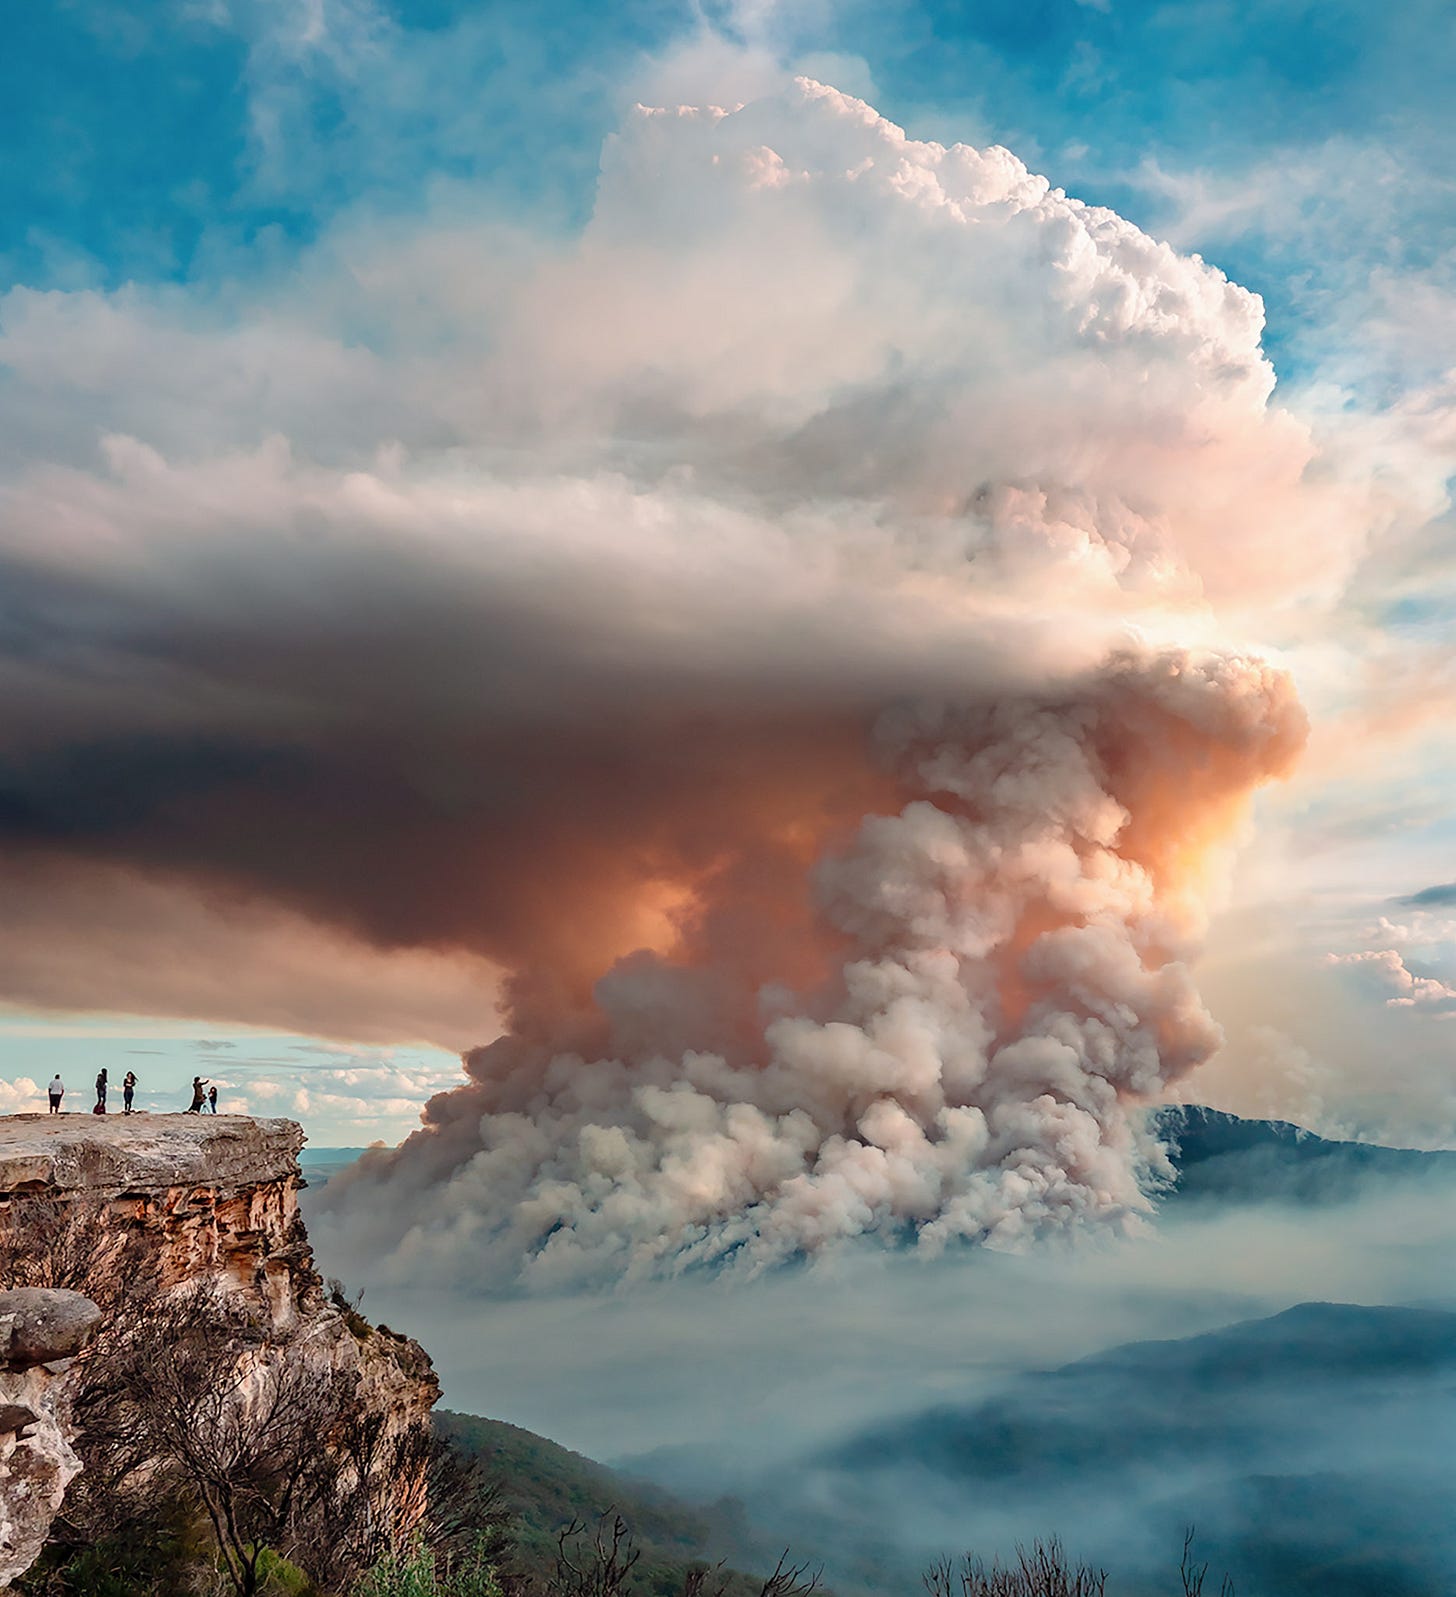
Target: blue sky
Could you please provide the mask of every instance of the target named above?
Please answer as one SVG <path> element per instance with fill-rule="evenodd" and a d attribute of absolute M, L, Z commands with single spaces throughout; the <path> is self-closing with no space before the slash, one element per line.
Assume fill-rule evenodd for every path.
<path fill-rule="evenodd" d="M 54 1075 L 62 1078 L 64 1111 L 88 1113 L 94 1101 L 94 1080 L 102 1066 L 109 1070 L 111 1109 L 119 1108 L 121 1080 L 129 1070 L 137 1076 L 135 1108 L 148 1112 L 175 1112 L 191 1104 L 191 1079 L 197 1075 L 219 1088 L 218 1113 L 225 1114 L 245 1103 L 253 1113 L 283 1115 L 327 1130 L 329 1146 L 366 1146 L 375 1139 L 392 1141 L 413 1122 L 423 1096 L 451 1085 L 458 1074 L 457 1062 L 447 1051 L 422 1048 L 368 1049 L 223 1024 L 207 1036 L 194 1024 L 169 1020 L 101 1016 L 0 1016 L 0 1113 L 22 1113 L 45 1107 L 45 1092 Z"/>
<path fill-rule="evenodd" d="M 1285 380 L 1307 376 L 1338 356 L 1341 378 L 1389 398 L 1436 349 L 1415 349 L 1382 326 L 1395 280 L 1450 289 L 1454 220 L 1448 100 L 1456 47 L 1441 0 L 1393 5 L 1042 0 L 948 4 L 807 3 L 695 7 L 661 0 L 607 7 L 305 0 L 173 0 L 163 6 L 74 0 L 20 12 L 0 72 L 8 160 L 0 180 L 0 280 L 60 289 L 170 280 L 209 283 L 281 268 L 350 206 L 404 214 L 456 189 L 470 208 L 570 228 L 590 210 L 600 147 L 653 61 L 711 26 L 865 93 L 916 137 L 1004 144 L 1065 188 L 1207 255 L 1264 298 L 1271 311 L 1266 341 Z"/>
<path fill-rule="evenodd" d="M 0 185 L 0 257 L 7 282 L 68 287 L 245 272 L 314 238 L 325 218 L 354 203 L 407 209 L 440 184 L 468 183 L 475 201 L 575 218 L 590 205 L 599 147 L 643 63 L 701 28 L 696 7 L 661 3 L 608 6 L 244 1 L 148 5 L 72 0 L 19 13 L 0 70 L 8 158 Z M 1424 273 L 1440 268 L 1452 245 L 1449 92 L 1456 45 L 1440 0 L 1374 7 L 1358 3 L 1035 3 L 846 3 L 708 8 L 725 31 L 873 85 L 880 108 L 920 137 L 1003 143 L 1068 189 L 1155 229 L 1179 218 L 1180 202 L 1150 174 L 1244 189 L 1244 205 L 1196 218 L 1188 238 L 1270 302 L 1272 347 L 1293 352 L 1329 293 L 1359 292 L 1361 275 L 1376 267 Z M 1266 194 L 1271 176 L 1314 165 L 1293 196 Z"/>
<path fill-rule="evenodd" d="M 789 66 L 866 98 L 916 138 L 1005 145 L 1054 183 L 1210 260 L 1263 298 L 1280 391 L 1351 451 L 1381 452 L 1380 474 L 1442 481 L 1456 353 L 1456 199 L 1450 160 L 1456 33 L 1440 0 L 1389 4 L 985 0 L 985 4 L 744 0 L 732 5 L 367 4 L 367 0 L 73 0 L 18 9 L 0 63 L 0 329 L 41 327 L 0 379 L 23 415 L 63 418 L 43 444 L 15 428 L 9 449 L 22 463 L 94 460 L 124 401 L 60 362 L 47 374 L 39 311 L 144 310 L 157 340 L 126 359 L 186 365 L 184 341 L 276 313 L 284 346 L 307 325 L 365 363 L 411 337 L 315 287 L 328 269 L 365 272 L 378 239 L 404 243 L 437 228 L 502 229 L 490 237 L 571 238 L 592 211 L 602 145 L 632 104 L 666 83 L 712 83 L 728 50 L 744 77 Z M 1412 678 L 1436 705 L 1396 753 L 1282 799 L 1242 872 L 1257 884 L 1272 852 L 1289 854 L 1304 939 L 1323 956 L 1354 955 L 1380 905 L 1456 875 L 1448 797 L 1456 772 L 1438 708 L 1453 685 L 1448 642 L 1455 590 L 1450 518 L 1434 487 L 1379 552 L 1379 580 L 1353 580 L 1340 600 L 1341 648 L 1390 660 L 1390 695 Z M 472 1040 L 471 992 L 491 1011 L 490 973 L 470 968 L 440 986 L 451 1019 L 432 1036 L 403 996 L 398 1020 L 348 1038 L 270 998 L 266 1016 L 154 1014 L 119 1022 L 18 996 L 0 1033 L 0 1074 L 41 1081 L 57 1061 L 79 1080 L 104 1058 L 118 1075 L 136 1048 L 153 1048 L 159 1102 L 205 1065 L 270 1083 L 254 1100 L 312 1117 L 315 1142 L 352 1144 L 408 1130 L 410 1090 L 421 1100 L 453 1076 L 453 1048 Z M 1408 973 L 1456 981 L 1456 928 L 1434 920 L 1410 931 Z M 1350 680 L 1325 666 L 1332 644 L 1294 628 L 1279 641 L 1335 709 Z M 164 418 L 141 442 L 168 451 L 177 423 Z M 1421 1001 L 1444 1016 L 1456 1003 L 1430 991 Z M 1349 968 L 1351 982 L 1380 974 L 1370 962 Z M 1369 1001 L 1380 1020 L 1388 990 L 1374 986 Z"/>

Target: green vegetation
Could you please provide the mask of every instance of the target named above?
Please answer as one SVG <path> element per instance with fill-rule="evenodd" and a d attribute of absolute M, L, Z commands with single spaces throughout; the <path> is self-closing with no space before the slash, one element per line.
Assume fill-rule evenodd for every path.
<path fill-rule="evenodd" d="M 17 1582 L 16 1590 L 30 1597 L 178 1597 L 184 1593 L 216 1590 L 225 1578 L 215 1552 L 210 1529 L 202 1518 L 186 1519 L 179 1504 L 159 1504 L 156 1519 L 136 1521 L 114 1534 L 101 1536 L 84 1547 L 58 1540 L 46 1549 L 35 1566 Z M 269 1549 L 263 1549 L 258 1560 L 258 1597 L 323 1597 L 303 1569 Z"/>
<path fill-rule="evenodd" d="M 741 1512 L 728 1502 L 706 1511 L 688 1507 L 650 1484 L 630 1482 L 592 1460 L 508 1423 L 447 1412 L 436 1413 L 437 1434 L 451 1447 L 481 1464 L 497 1484 L 501 1506 L 512 1518 L 515 1549 L 508 1567 L 516 1582 L 545 1587 L 554 1578 L 560 1555 L 559 1538 L 564 1527 L 595 1525 L 606 1516 L 619 1516 L 630 1527 L 638 1559 L 628 1584 L 635 1597 L 679 1597 L 690 1571 L 718 1561 L 722 1548 L 741 1536 Z M 728 1597 L 756 1597 L 762 1582 L 726 1568 L 715 1576 Z"/>
<path fill-rule="evenodd" d="M 158 1513 L 145 1525 L 129 1524 L 80 1546 L 63 1539 L 50 1544 L 37 1562 L 17 1583 L 16 1589 L 30 1597 L 165 1597 L 187 1590 L 191 1571 L 208 1563 L 208 1536 L 202 1522 L 191 1522 L 181 1513 L 160 1504 Z"/>
<path fill-rule="evenodd" d="M 489 1538 L 479 1538 L 462 1552 L 438 1558 L 419 1541 L 404 1549 L 389 1553 L 355 1585 L 353 1597 L 502 1597 L 502 1587 Z"/>

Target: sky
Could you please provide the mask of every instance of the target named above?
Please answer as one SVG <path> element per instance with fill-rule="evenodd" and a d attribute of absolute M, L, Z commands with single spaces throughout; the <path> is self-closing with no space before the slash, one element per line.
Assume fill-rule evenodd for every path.
<path fill-rule="evenodd" d="M 600 1045 L 563 1021 L 616 960 L 630 966 L 606 997 L 615 1059 L 731 1055 L 727 1002 L 695 992 L 700 1036 L 632 955 L 689 943 L 694 972 L 731 969 L 745 992 L 814 984 L 795 962 L 815 940 L 779 893 L 828 849 L 840 875 L 818 889 L 840 936 L 902 954 L 881 887 L 912 851 L 951 844 L 881 832 L 843 853 L 851 821 L 899 809 L 855 741 L 872 713 L 967 682 L 1029 723 L 1103 727 L 1092 753 L 1109 769 L 1196 724 L 1187 764 L 1152 795 L 1108 778 L 1098 799 L 1147 816 L 1145 834 L 1218 833 L 1216 869 L 1173 869 L 1169 842 L 1108 843 L 1102 870 L 1151 873 L 1157 901 L 1095 910 L 1144 962 L 1190 964 L 1219 1042 L 1183 990 L 1145 995 L 1153 1018 L 1069 1093 L 1128 1172 L 1150 1157 L 1098 1094 L 1176 1096 L 1381 1140 L 1456 1146 L 1456 825 L 1451 818 L 1456 405 L 1456 200 L 1449 160 L 1455 37 L 1441 3 L 884 3 L 562 6 L 297 0 L 74 1 L 23 9 L 0 67 L 0 511 L 0 1106 L 27 1108 L 56 1069 L 81 1103 L 95 1068 L 138 1071 L 145 1107 L 181 1106 L 193 1073 L 219 1081 L 225 1106 L 300 1117 L 316 1146 L 398 1142 L 438 1092 L 450 1161 L 394 1173 L 409 1191 L 446 1179 L 467 1209 L 481 1117 L 525 1116 L 550 1148 L 518 1188 L 524 1206 L 546 1178 L 591 1185 L 559 1149 L 636 1122 L 498 1085 Z M 1181 717 L 1153 663 L 1109 676 L 1109 648 L 1256 655 L 1275 677 L 1209 676 L 1252 715 L 1238 734 Z M 833 1124 L 803 1038 L 780 1049 L 783 1100 L 694 1076 L 715 1107 Z M 972 1229 L 1006 1222 L 974 1193 L 936 1189 L 936 1217 Z M 573 1233 L 610 1270 L 624 1257 L 594 1198 Z M 808 1225 L 760 1170 L 749 1183 L 793 1239 Z M 932 192 L 975 236 L 957 241 L 908 205 Z M 803 1023 L 876 1030 L 861 1010 L 803 1005 Z M 1072 849 L 1085 864 L 1101 823 L 1075 820 Z M 1140 1002 L 1107 984 L 1073 1011 Z M 946 164 L 933 149 L 962 143 L 993 155 Z M 505 1030 L 516 1051 L 458 1061 Z M 1012 209 L 1036 235 L 978 225 Z M 874 1213 L 921 1214 L 899 1187 Z M 1016 744 L 988 709 L 987 747 Z M 913 1084 L 894 1103 L 926 1125 Z M 940 791 L 919 762 L 914 798 Z"/>

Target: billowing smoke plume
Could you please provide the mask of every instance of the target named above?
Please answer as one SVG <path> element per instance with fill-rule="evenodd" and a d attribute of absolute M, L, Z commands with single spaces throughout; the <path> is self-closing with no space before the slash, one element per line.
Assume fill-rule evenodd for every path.
<path fill-rule="evenodd" d="M 1219 1039 L 1181 958 L 1200 929 L 1196 879 L 1203 849 L 1253 782 L 1285 768 L 1303 728 L 1286 680 L 1248 659 L 1170 654 L 1117 658 L 1055 697 L 1000 697 L 988 703 L 922 703 L 885 712 L 873 743 L 905 801 L 897 813 L 867 817 L 853 843 L 813 873 L 838 970 L 816 996 L 759 985 L 719 955 L 708 967 L 639 955 L 598 982 L 586 1052 L 568 1048 L 569 1029 L 531 1023 L 468 1059 L 474 1085 L 433 1100 L 426 1131 L 400 1157 L 403 1174 L 441 1180 L 429 1243 L 498 1277 L 525 1259 L 528 1279 L 547 1282 L 728 1260 L 749 1270 L 856 1236 L 913 1237 L 928 1250 L 962 1238 L 1007 1245 L 1071 1221 L 1124 1218 L 1147 1206 L 1138 1179 L 1159 1156 L 1128 1113 L 1207 1058 Z"/>
<path fill-rule="evenodd" d="M 10 296 L 4 305 L 2 437 L 25 435 L 31 460 L 6 483 L 0 683 L 0 979 L 55 1004 L 95 976 L 84 913 L 58 938 L 49 906 L 105 885 L 107 925 L 136 882 L 135 943 L 161 949 L 179 1013 L 217 1013 L 218 961 L 190 935 L 198 899 L 285 917 L 337 945 L 474 960 L 500 979 L 507 1034 L 469 1057 L 470 1082 L 430 1104 L 424 1131 L 337 1192 L 334 1226 L 401 1269 L 551 1281 L 735 1259 L 748 1268 L 857 1234 L 1012 1241 L 1053 1225 L 1134 1214 L 1157 1155 L 1126 1110 L 1192 1069 L 1216 1042 L 1189 978 L 1211 861 L 1257 783 L 1286 769 L 1302 731 L 1289 683 L 1243 650 L 1270 618 L 1335 590 L 1359 551 L 1360 514 L 1317 466 L 1308 430 L 1274 405 L 1258 300 L 1212 269 L 1053 189 L 1007 153 L 916 143 L 861 103 L 804 80 L 737 110 L 639 110 L 606 149 L 596 212 L 579 238 L 543 244 L 439 219 L 406 238 L 359 220 L 242 317 L 158 295 Z M 386 1034 L 403 1006 L 356 986 Z M 228 977 L 246 1020 L 248 971 L 230 943 Z"/>
<path fill-rule="evenodd" d="M 561 422 L 620 440 L 629 417 L 716 499 L 767 506 L 785 533 L 780 577 L 763 582 L 760 616 L 772 617 L 805 568 L 835 573 L 834 625 L 792 662 L 766 628 L 772 679 L 751 694 L 778 760 L 733 751 L 727 814 L 709 798 L 694 870 L 661 862 L 666 934 L 580 985 L 551 959 L 518 967 L 508 1034 L 467 1057 L 472 1083 L 429 1104 L 425 1130 L 337 1193 L 338 1225 L 398 1244 L 408 1269 L 546 1284 L 727 1263 L 749 1271 L 853 1237 L 1011 1245 L 1053 1227 L 1136 1216 L 1162 1157 L 1129 1107 L 1154 1099 L 1214 1051 L 1219 1035 L 1190 981 L 1210 861 L 1255 784 L 1288 768 L 1304 725 L 1287 679 L 1251 657 L 1133 641 L 1128 616 L 1155 634 L 1208 632 L 1211 599 L 1287 593 L 1301 553 L 1259 526 L 1285 504 L 1309 514 L 1293 485 L 1308 455 L 1286 419 L 1268 411 L 1256 302 L 1208 269 L 1051 190 L 1006 154 L 915 145 L 860 104 L 803 82 L 787 98 L 732 112 L 646 112 L 608 155 L 599 210 L 578 255 L 558 269 L 602 320 L 587 361 L 548 336 L 526 386 L 558 396 Z M 720 762 L 691 734 L 682 751 L 697 770 Z"/>

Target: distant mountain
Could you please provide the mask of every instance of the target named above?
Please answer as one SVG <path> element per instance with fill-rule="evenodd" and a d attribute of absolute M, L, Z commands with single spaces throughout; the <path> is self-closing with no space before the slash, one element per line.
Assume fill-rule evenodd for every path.
<path fill-rule="evenodd" d="M 898 1456 L 984 1482 L 1003 1483 L 1012 1475 L 1073 1468 L 1080 1438 L 1103 1460 L 1118 1452 L 1146 1461 L 1183 1454 L 1195 1436 L 1201 1446 L 1211 1434 L 1238 1435 L 1248 1423 L 1263 1431 L 1270 1403 L 1336 1383 L 1375 1383 L 1432 1377 L 1456 1383 L 1456 1314 L 1439 1310 L 1305 1303 L 1268 1318 L 1243 1322 L 1195 1337 L 1128 1344 L 1020 1380 L 1004 1395 L 967 1409 L 942 1406 L 864 1434 L 829 1456 L 843 1463 L 883 1462 Z M 1115 1437 L 1109 1434 L 1109 1397 L 1116 1395 Z"/>
<path fill-rule="evenodd" d="M 1278 1315 L 1184 1340 L 1126 1345 L 1054 1371 L 1018 1378 L 991 1398 L 963 1407 L 939 1407 L 864 1431 L 767 1486 L 764 1502 L 791 1516 L 802 1502 L 804 1538 L 841 1551 L 830 1572 L 847 1587 L 898 1592 L 932 1550 L 1006 1551 L 1013 1542 L 1057 1532 L 1073 1551 L 1117 1572 L 1119 1593 L 1165 1592 L 1184 1526 L 1196 1524 L 1203 1555 L 1235 1576 L 1240 1597 L 1451 1597 L 1456 1578 L 1456 1313 L 1309 1302 Z"/>
<path fill-rule="evenodd" d="M 1223 1203 L 1278 1201 L 1318 1205 L 1342 1202 L 1369 1191 L 1371 1185 L 1427 1179 L 1456 1183 L 1456 1152 L 1401 1149 L 1374 1144 L 1324 1139 L 1290 1122 L 1247 1119 L 1200 1106 L 1165 1106 L 1154 1112 L 1154 1126 L 1169 1146 L 1178 1175 L 1171 1197 L 1177 1200 L 1216 1200 Z"/>
<path fill-rule="evenodd" d="M 317 1148 L 306 1146 L 299 1156 L 299 1165 L 306 1183 L 313 1189 L 322 1188 L 332 1176 L 353 1163 L 367 1150 L 363 1148 Z"/>

